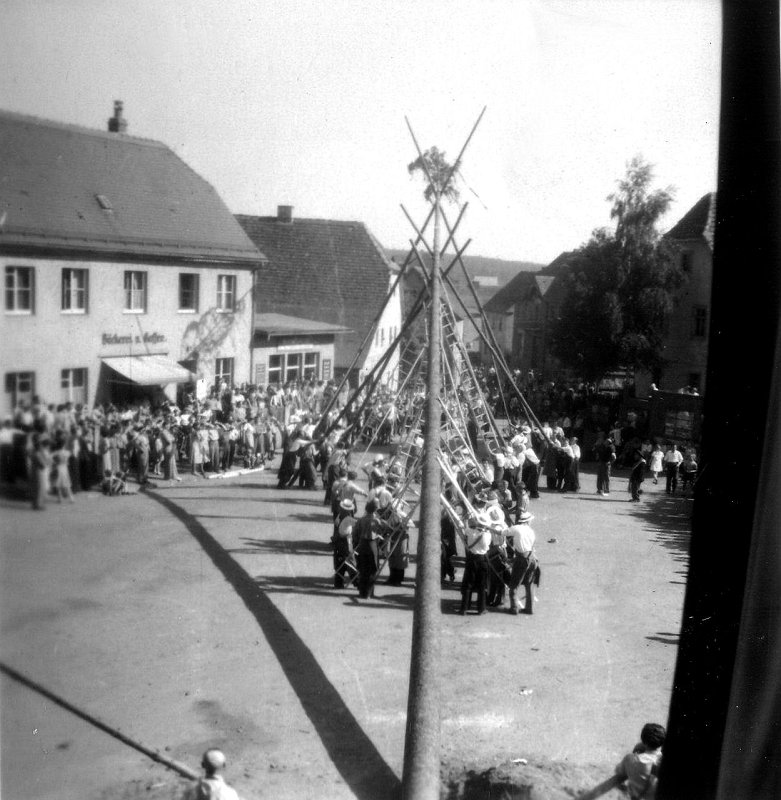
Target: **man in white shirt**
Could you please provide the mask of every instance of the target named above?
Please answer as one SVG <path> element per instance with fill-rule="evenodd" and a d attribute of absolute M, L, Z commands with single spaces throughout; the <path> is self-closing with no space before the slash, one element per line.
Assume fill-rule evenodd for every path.
<path fill-rule="evenodd" d="M 459 614 L 463 616 L 470 608 L 472 592 L 477 592 L 478 615 L 485 613 L 486 601 L 486 592 L 489 566 L 488 553 L 491 544 L 490 517 L 483 511 L 478 510 L 477 515 L 471 518 L 464 534 L 466 561 L 461 587 L 462 599 Z"/>
<path fill-rule="evenodd" d="M 676 443 L 670 443 L 663 459 L 666 477 L 666 494 L 674 494 L 677 488 L 679 467 L 683 460 L 683 455 L 678 449 Z"/>
<path fill-rule="evenodd" d="M 524 613 L 533 614 L 533 584 L 539 585 L 540 570 L 534 549 L 536 536 L 529 523 L 533 518 L 529 512 L 522 512 L 517 523 L 506 530 L 505 534 L 508 545 L 511 545 L 515 553 L 510 584 L 510 613 L 518 615 L 520 611 L 517 595 L 518 586 L 523 585 L 525 589 L 525 600 Z"/>

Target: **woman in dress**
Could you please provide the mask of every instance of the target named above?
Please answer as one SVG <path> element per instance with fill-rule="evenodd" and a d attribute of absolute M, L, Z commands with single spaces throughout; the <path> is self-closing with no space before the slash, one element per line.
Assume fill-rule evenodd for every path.
<path fill-rule="evenodd" d="M 651 454 L 649 468 L 652 475 L 654 484 L 658 484 L 658 475 L 663 469 L 663 462 L 664 452 L 658 443 L 655 443 Z"/>

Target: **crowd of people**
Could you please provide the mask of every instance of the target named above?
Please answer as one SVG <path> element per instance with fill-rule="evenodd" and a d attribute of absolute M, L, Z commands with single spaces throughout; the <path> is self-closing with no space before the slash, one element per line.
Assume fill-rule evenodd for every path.
<path fill-rule="evenodd" d="M 108 496 L 127 492 L 130 478 L 142 489 L 150 487 L 152 480 L 179 481 L 182 468 L 204 478 L 207 473 L 223 473 L 237 467 L 262 468 L 274 458 L 291 423 L 320 412 L 334 398 L 335 382 L 309 381 L 277 387 L 229 387 L 225 384 L 213 387 L 202 400 L 186 393 L 180 406 L 164 398 L 125 404 L 98 404 L 91 408 L 74 403 L 48 404 L 38 397 L 19 404 L 12 415 L 4 419 L 0 431 L 0 480 L 5 483 L 27 482 L 31 488 L 33 507 L 41 509 L 49 497 L 73 501 L 74 493 L 100 487 Z"/>

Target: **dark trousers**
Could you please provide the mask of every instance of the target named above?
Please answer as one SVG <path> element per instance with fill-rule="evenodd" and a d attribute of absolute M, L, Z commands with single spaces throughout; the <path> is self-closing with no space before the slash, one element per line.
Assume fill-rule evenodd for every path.
<path fill-rule="evenodd" d="M 477 592 L 477 601 L 478 613 L 482 614 L 486 607 L 486 588 L 488 579 L 489 565 L 487 555 L 477 555 L 467 552 L 465 568 L 461 587 L 462 599 L 460 611 L 465 614 L 469 609 L 473 592 Z"/>
<path fill-rule="evenodd" d="M 377 541 L 365 539 L 360 542 L 358 553 L 358 568 L 359 572 L 358 581 L 358 589 L 360 598 L 368 598 L 374 596 L 374 584 L 376 580 L 379 564 L 379 557 Z"/>
<path fill-rule="evenodd" d="M 609 493 L 610 489 L 610 482 L 611 464 L 608 462 L 604 462 L 600 461 L 598 465 L 597 476 L 597 491 Z"/>
<path fill-rule="evenodd" d="M 676 492 L 678 480 L 678 464 L 671 464 L 669 465 L 665 465 L 666 483 L 666 493 L 671 494 Z"/>

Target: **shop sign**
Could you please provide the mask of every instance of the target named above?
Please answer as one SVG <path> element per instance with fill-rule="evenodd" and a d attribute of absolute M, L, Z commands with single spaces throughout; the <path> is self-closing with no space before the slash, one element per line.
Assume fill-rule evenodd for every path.
<path fill-rule="evenodd" d="M 103 346 L 116 345 L 145 344 L 158 344 L 166 342 L 165 335 L 155 332 L 147 333 L 133 335 L 124 335 L 113 333 L 103 333 L 101 341 Z"/>

